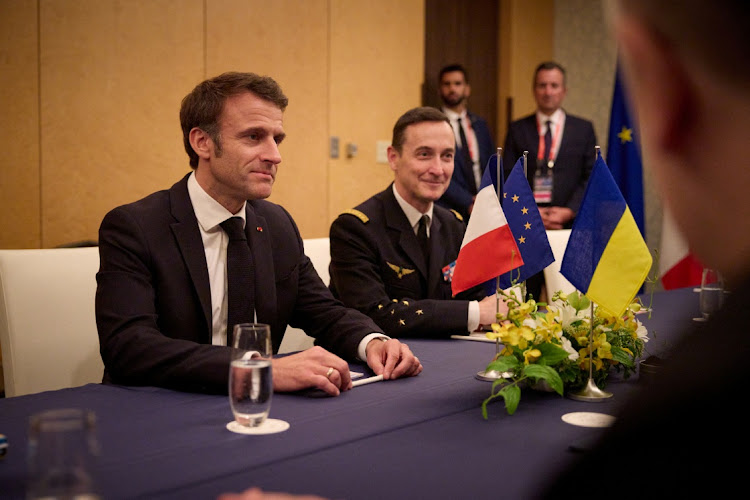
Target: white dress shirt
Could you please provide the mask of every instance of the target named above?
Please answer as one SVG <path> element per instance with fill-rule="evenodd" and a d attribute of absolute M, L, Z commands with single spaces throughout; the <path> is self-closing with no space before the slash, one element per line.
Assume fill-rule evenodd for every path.
<path fill-rule="evenodd" d="M 482 168 L 480 163 L 478 142 L 466 110 L 460 114 L 444 107 L 443 111 L 449 119 L 453 130 L 456 143 L 458 147 L 463 147 L 460 137 L 458 126 L 458 120 L 460 117 L 463 130 L 469 143 L 469 152 L 473 163 L 472 168 L 475 179 L 475 184 L 478 188 L 481 184 Z"/>

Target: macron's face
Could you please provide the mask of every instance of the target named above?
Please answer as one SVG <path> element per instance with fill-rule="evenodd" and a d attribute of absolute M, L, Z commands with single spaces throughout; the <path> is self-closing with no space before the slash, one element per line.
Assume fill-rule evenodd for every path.
<path fill-rule="evenodd" d="M 208 161 L 204 162 L 198 167 L 201 184 L 211 196 L 234 213 L 230 206 L 239 208 L 245 200 L 262 199 L 270 196 L 272 188 L 281 158 L 278 146 L 285 136 L 282 123 L 282 112 L 275 104 L 260 98 L 249 92 L 243 93 L 227 98 L 219 121 L 220 127 L 219 141 L 221 146 L 218 155 L 216 144 L 210 143 Z"/>

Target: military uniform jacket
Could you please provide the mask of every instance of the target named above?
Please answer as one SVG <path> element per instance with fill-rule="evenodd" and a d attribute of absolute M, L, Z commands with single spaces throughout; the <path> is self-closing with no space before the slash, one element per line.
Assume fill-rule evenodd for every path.
<path fill-rule="evenodd" d="M 430 230 L 430 264 L 428 270 L 415 233 L 394 195 L 391 186 L 350 211 L 343 213 L 333 222 L 330 232 L 331 259 L 330 270 L 330 287 L 334 295 L 348 306 L 367 314 L 391 337 L 446 337 L 452 334 L 465 334 L 467 330 L 469 300 L 481 299 L 484 295 L 481 287 L 459 294 L 460 299 L 452 299 L 450 281 L 444 277 L 442 269 L 456 260 L 466 227 L 460 215 L 435 205 Z"/>

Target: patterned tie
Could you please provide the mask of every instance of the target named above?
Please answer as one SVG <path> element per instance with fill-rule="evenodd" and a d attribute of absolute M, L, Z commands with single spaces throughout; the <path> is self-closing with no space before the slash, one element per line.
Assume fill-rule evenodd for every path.
<path fill-rule="evenodd" d="M 429 238 L 427 232 L 427 228 L 429 220 L 429 215 L 422 215 L 419 221 L 418 229 L 417 233 L 417 237 L 425 259 L 428 269 L 429 267 L 430 255 L 430 251 Z"/>
<path fill-rule="evenodd" d="M 459 136 L 462 144 L 460 153 L 463 158 L 463 165 L 464 173 L 470 193 L 473 195 L 477 194 L 477 189 L 475 176 L 474 174 L 473 161 L 470 154 L 469 145 L 468 141 L 463 128 L 461 118 L 457 119 L 459 132 Z"/>
<path fill-rule="evenodd" d="M 551 155 L 551 151 L 552 137 L 551 128 L 552 124 L 551 120 L 546 121 L 547 129 L 544 138 L 544 160 L 545 166 L 547 166 Z"/>
<path fill-rule="evenodd" d="M 220 224 L 229 237 L 229 241 L 227 249 L 227 274 L 228 304 L 227 337 L 228 345 L 232 345 L 232 337 L 234 325 L 253 321 L 254 314 L 254 302 L 253 263 L 252 256 L 243 226 L 243 220 L 239 217 L 231 217 Z"/>

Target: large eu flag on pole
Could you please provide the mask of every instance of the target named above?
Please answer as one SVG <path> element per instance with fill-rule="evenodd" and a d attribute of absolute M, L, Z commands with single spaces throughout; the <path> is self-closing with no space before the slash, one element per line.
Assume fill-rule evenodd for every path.
<path fill-rule="evenodd" d="M 645 236 L 644 198 L 642 166 L 638 136 L 628 108 L 627 96 L 618 66 L 615 81 L 610 120 L 608 146 L 606 162 L 617 185 L 624 198 L 641 233 Z"/>

